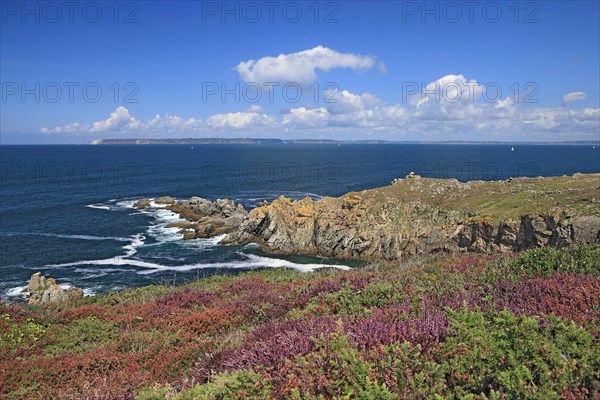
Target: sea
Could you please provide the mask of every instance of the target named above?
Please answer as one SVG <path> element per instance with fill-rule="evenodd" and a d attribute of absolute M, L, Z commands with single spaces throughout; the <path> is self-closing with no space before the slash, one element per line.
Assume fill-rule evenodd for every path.
<path fill-rule="evenodd" d="M 209 199 L 228 198 L 241 203 L 247 210 L 282 196 L 298 200 L 307 196 L 316 199 L 387 185 L 394 179 L 404 177 L 411 172 L 426 177 L 472 180 L 501 180 L 519 176 L 554 176 L 600 172 L 600 146 L 575 145 L 375 144 L 287 144 L 231 145 L 47 145 L 0 146 L 0 298 L 4 301 L 20 301 L 30 276 L 38 271 L 57 280 L 64 287 L 74 286 L 82 288 L 86 296 L 151 284 L 177 284 L 216 274 L 233 274 L 253 269 L 290 268 L 308 273 L 320 268 L 360 268 L 360 264 L 322 257 L 278 256 L 262 253 L 255 245 L 237 246 L 218 245 L 220 237 L 184 241 L 175 228 L 165 228 L 168 223 L 178 220 L 178 216 L 165 209 L 135 210 L 132 204 L 138 199 L 169 195 L 182 200 L 196 195 Z"/>

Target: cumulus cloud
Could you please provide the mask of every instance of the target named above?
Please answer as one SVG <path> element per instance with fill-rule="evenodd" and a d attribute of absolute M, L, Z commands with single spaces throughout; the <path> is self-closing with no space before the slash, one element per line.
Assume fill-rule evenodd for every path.
<path fill-rule="evenodd" d="M 261 84 L 268 82 L 295 82 L 301 85 L 317 81 L 317 69 L 327 71 L 336 68 L 348 68 L 358 71 L 367 70 L 377 66 L 380 71 L 385 71 L 385 65 L 375 57 L 348 53 L 341 53 L 323 46 L 318 46 L 311 49 L 289 54 L 281 54 L 276 57 L 266 56 L 259 59 L 240 62 L 235 68 L 244 82 L 255 82 Z"/>
<path fill-rule="evenodd" d="M 599 109 L 587 108 L 576 110 L 568 110 L 564 108 L 538 108 L 532 109 L 520 106 L 521 99 L 508 97 L 503 99 L 491 100 L 483 96 L 484 86 L 475 80 L 466 78 L 462 75 L 447 75 L 421 86 L 406 103 L 389 105 L 370 93 L 354 94 L 346 90 L 326 93 L 330 101 L 326 108 L 310 109 L 303 107 L 293 109 L 284 117 L 283 125 L 289 128 L 319 128 L 319 130 L 344 131 L 353 130 L 367 133 L 384 132 L 399 135 L 410 133 L 427 137 L 447 140 L 460 135 L 467 135 L 473 139 L 502 140 L 502 137 L 520 135 L 522 140 L 533 140 L 533 135 L 543 139 L 559 138 L 566 133 L 590 139 L 597 138 L 597 133 L 600 128 Z"/>
<path fill-rule="evenodd" d="M 291 109 L 288 114 L 284 115 L 283 124 L 288 128 L 292 128 L 323 127 L 327 126 L 331 114 L 324 108 L 310 109 L 303 107 Z"/>
<path fill-rule="evenodd" d="M 329 104 L 329 111 L 335 114 L 345 114 L 360 110 L 373 108 L 373 107 L 385 104 L 381 100 L 374 95 L 369 93 L 365 93 L 361 95 L 357 95 L 345 90 L 340 91 L 336 89 L 328 89 L 325 94 L 325 102 Z"/>
<path fill-rule="evenodd" d="M 416 104 L 417 107 L 422 107 L 428 104 L 436 103 L 437 104 L 460 104 L 473 103 L 482 96 L 483 86 L 473 79 L 468 80 L 461 74 L 458 75 L 450 74 L 442 77 L 428 84 L 416 93 L 408 96 L 410 102 Z"/>
<path fill-rule="evenodd" d="M 178 116 L 174 116 L 169 114 L 162 115 L 157 115 L 147 122 L 143 122 L 130 115 L 129 110 L 122 106 L 118 106 L 106 119 L 94 122 L 90 124 L 86 123 L 75 122 L 52 128 L 44 127 L 40 129 L 40 132 L 46 134 L 69 134 L 71 135 L 101 133 L 116 134 L 157 133 L 187 131 L 198 131 L 202 126 L 202 122 L 200 119 L 192 118 L 186 120 Z"/>
<path fill-rule="evenodd" d="M 274 126 L 276 123 L 275 119 L 265 114 L 259 106 L 253 105 L 248 111 L 242 112 L 235 112 L 223 114 L 215 114 L 207 118 L 206 123 L 208 127 L 213 128 L 225 129 L 226 128 L 237 129 L 260 128 Z"/>
<path fill-rule="evenodd" d="M 569 93 L 563 97 L 563 103 L 566 104 L 571 102 L 578 101 L 586 99 L 586 94 L 583 92 L 577 91 L 579 92 L 573 92 Z"/>
<path fill-rule="evenodd" d="M 211 115 L 204 121 L 198 118 L 191 118 L 185 119 L 179 116 L 167 114 L 163 115 L 156 115 L 151 119 L 145 122 L 139 120 L 129 114 L 129 110 L 122 106 L 113 111 L 108 118 L 90 124 L 75 122 L 53 128 L 43 127 L 40 132 L 46 134 L 92 134 L 96 133 L 117 134 L 150 134 L 179 133 L 205 133 L 220 129 L 252 129 L 257 130 L 277 124 L 274 118 L 264 113 L 259 106 L 254 105 L 246 111 Z"/>
<path fill-rule="evenodd" d="M 322 102 L 293 108 L 279 116 L 268 115 L 257 104 L 244 111 L 210 115 L 204 120 L 193 118 L 186 119 L 172 115 L 157 115 L 146 122 L 135 119 L 124 106 L 117 108 L 106 119 L 91 123 L 74 122 L 53 128 L 43 127 L 40 132 L 50 134 L 133 134 L 140 135 L 166 132 L 181 135 L 191 133 L 220 136 L 225 135 L 240 136 L 237 132 L 265 134 L 276 138 L 283 132 L 294 137 L 316 131 L 319 135 L 367 135 L 375 133 L 389 134 L 388 138 L 400 140 L 408 134 L 417 137 L 440 140 L 451 140 L 455 138 L 485 140 L 502 140 L 506 138 L 524 140 L 597 139 L 600 128 L 600 108 L 539 107 L 535 108 L 523 107 L 520 97 L 509 97 L 492 101 L 483 98 L 480 83 L 473 79 L 468 79 L 461 75 L 447 75 L 428 84 L 424 84 L 416 99 L 396 104 L 389 104 L 370 93 L 355 94 L 347 90 L 327 90 Z M 437 97 L 435 90 L 446 91 Z M 569 98 L 582 98 L 578 95 Z"/>

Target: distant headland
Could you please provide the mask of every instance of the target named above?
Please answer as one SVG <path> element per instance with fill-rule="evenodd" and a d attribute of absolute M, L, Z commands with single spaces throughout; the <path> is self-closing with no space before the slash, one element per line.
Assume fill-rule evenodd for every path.
<path fill-rule="evenodd" d="M 170 139 L 128 138 L 121 139 L 98 139 L 89 143 L 93 145 L 163 145 L 167 144 L 188 145 L 231 144 L 246 144 L 253 145 L 276 144 L 367 144 L 479 144 L 502 145 L 514 145 L 518 144 L 525 145 L 600 145 L 600 141 L 559 141 L 537 142 L 519 142 L 497 141 L 464 141 L 460 140 L 448 141 L 399 141 L 377 140 L 344 140 L 322 139 L 289 139 L 267 138 L 174 138 Z"/>

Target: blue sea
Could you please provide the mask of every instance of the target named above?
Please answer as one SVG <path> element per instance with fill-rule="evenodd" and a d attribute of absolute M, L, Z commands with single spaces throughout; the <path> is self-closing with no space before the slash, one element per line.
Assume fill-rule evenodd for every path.
<path fill-rule="evenodd" d="M 177 230 L 165 228 L 166 223 L 177 220 L 177 216 L 165 210 L 138 211 L 132 208 L 135 199 L 168 195 L 181 199 L 198 196 L 210 199 L 230 198 L 250 209 L 265 200 L 272 200 L 282 195 L 295 199 L 309 196 L 315 199 L 386 185 L 412 171 L 425 177 L 454 178 L 460 180 L 493 180 L 519 176 L 550 176 L 600 172 L 600 146 L 516 145 L 513 152 L 510 145 L 325 144 L 313 145 L 105 145 L 0 146 L 0 299 L 16 300 L 32 273 L 39 271 L 58 280 L 61 284 L 81 287 L 89 295 L 136 286 L 167 282 L 179 283 L 214 274 L 264 268 L 293 268 L 303 271 L 310 271 L 320 267 L 356 267 L 358 265 L 324 258 L 278 257 L 262 253 L 254 246 L 217 246 L 218 238 L 183 241 Z"/>

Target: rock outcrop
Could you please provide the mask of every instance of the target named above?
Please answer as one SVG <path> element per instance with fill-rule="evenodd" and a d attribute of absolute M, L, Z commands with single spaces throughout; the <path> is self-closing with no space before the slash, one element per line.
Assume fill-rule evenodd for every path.
<path fill-rule="evenodd" d="M 213 237 L 233 232 L 238 229 L 248 214 L 242 205 L 227 199 L 218 199 L 213 202 L 203 198 L 197 197 L 193 197 L 186 201 L 178 201 L 168 195 L 154 200 L 146 199 L 142 199 L 135 202 L 133 206 L 139 209 L 145 209 L 154 207 L 167 209 L 179 215 L 184 221 L 173 222 L 166 225 L 167 228 L 178 228 L 184 239 L 188 240 L 192 239 Z"/>
<path fill-rule="evenodd" d="M 163 196 L 156 199 L 155 198 L 155 203 L 158 204 L 165 204 L 169 205 L 177 203 L 176 202 L 176 201 L 173 197 L 169 196 Z"/>
<path fill-rule="evenodd" d="M 56 283 L 53 278 L 45 278 L 39 271 L 31 276 L 28 287 L 23 292 L 29 292 L 28 300 L 29 304 L 43 304 L 67 301 L 83 297 L 83 291 L 78 288 L 74 288 L 64 289 Z"/>
<path fill-rule="evenodd" d="M 184 221 L 173 222 L 166 225 L 167 228 L 178 228 L 180 232 L 185 240 L 218 236 L 232 232 L 238 229 L 248 214 L 242 205 L 234 202 L 228 199 L 218 199 L 214 202 L 200 197 L 193 197 L 186 201 L 179 201 L 170 196 L 164 196 L 152 200 L 146 198 L 138 200 L 132 206 L 137 209 L 160 208 L 169 210 L 179 215 Z"/>
<path fill-rule="evenodd" d="M 520 250 L 538 246 L 565 246 L 575 243 L 590 243 L 600 241 L 600 174 L 579 175 L 571 177 L 521 178 L 490 182 L 474 181 L 465 183 L 454 180 L 421 178 L 417 175 L 411 174 L 404 179 L 395 179 L 391 186 L 358 192 L 353 192 L 338 198 L 325 198 L 316 202 L 309 198 L 296 201 L 281 197 L 270 204 L 253 209 L 237 229 L 228 234 L 222 243 L 258 243 L 264 251 L 279 254 L 319 255 L 346 259 L 369 260 L 383 259 L 390 260 L 410 255 L 465 251 L 488 252 Z"/>
<path fill-rule="evenodd" d="M 139 199 L 141 200 L 137 200 L 133 205 L 134 208 L 139 209 L 145 209 L 151 207 L 151 201 L 148 199 Z"/>

